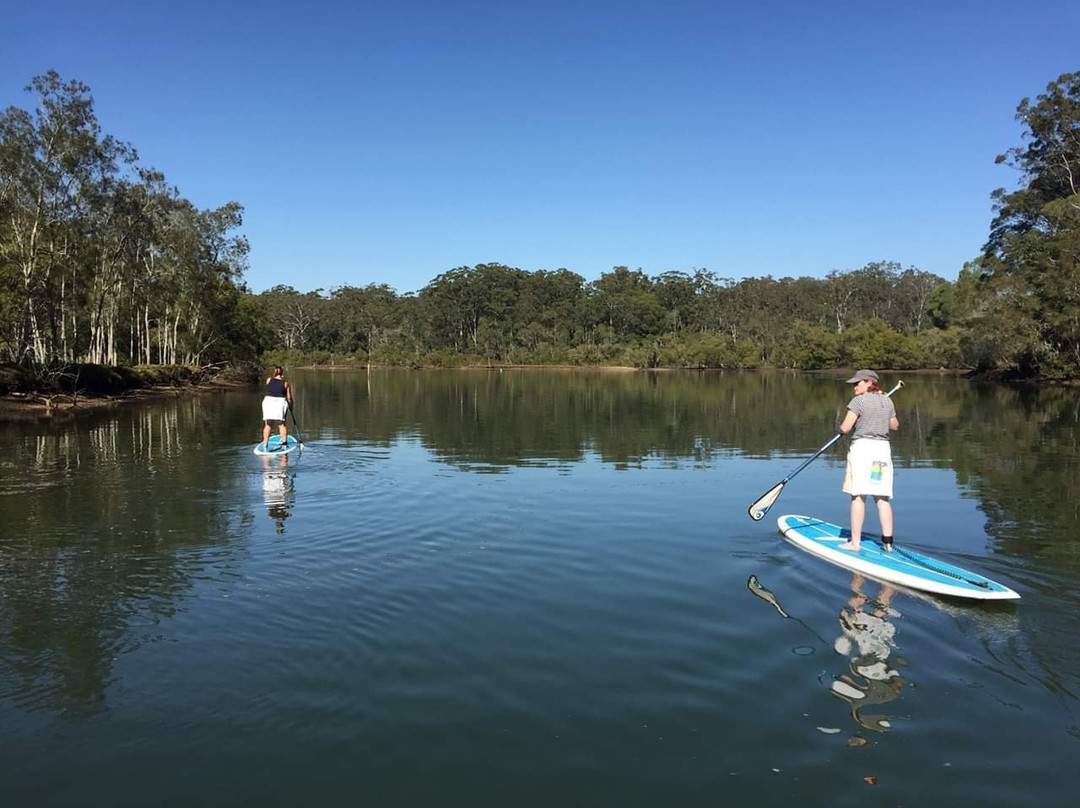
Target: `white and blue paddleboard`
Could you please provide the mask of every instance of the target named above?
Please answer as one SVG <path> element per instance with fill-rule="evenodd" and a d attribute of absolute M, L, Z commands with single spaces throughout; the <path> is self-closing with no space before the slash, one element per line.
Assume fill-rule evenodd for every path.
<path fill-rule="evenodd" d="M 296 438 L 289 434 L 283 446 L 279 435 L 274 435 L 269 438 L 265 445 L 261 442 L 256 445 L 253 450 L 255 454 L 260 456 L 289 454 L 298 448 L 299 444 Z"/>
<path fill-rule="evenodd" d="M 884 551 L 878 537 L 862 537 L 859 552 L 839 549 L 839 545 L 848 541 L 851 532 L 821 519 L 798 515 L 785 515 L 778 518 L 778 527 L 788 540 L 800 548 L 840 567 L 860 573 L 879 581 L 896 584 L 912 589 L 953 597 L 984 600 L 1019 599 L 1019 595 L 1011 589 L 981 575 L 919 553 L 897 544 L 892 552 Z"/>

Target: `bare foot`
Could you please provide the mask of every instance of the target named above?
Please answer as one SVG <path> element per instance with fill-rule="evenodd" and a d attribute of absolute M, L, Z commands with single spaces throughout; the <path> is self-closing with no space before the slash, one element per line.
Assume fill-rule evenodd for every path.
<path fill-rule="evenodd" d="M 845 542 L 845 543 L 838 545 L 838 549 L 848 550 L 854 552 L 860 552 L 860 545 L 849 542 Z"/>

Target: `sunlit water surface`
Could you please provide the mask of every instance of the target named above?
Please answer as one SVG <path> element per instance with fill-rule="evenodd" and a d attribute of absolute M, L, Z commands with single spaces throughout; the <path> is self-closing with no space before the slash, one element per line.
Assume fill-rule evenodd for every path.
<path fill-rule="evenodd" d="M 847 523 L 840 446 L 792 480 L 764 522 L 751 522 L 746 507 L 829 438 L 851 392 L 833 376 L 519 371 L 293 371 L 304 452 L 265 460 L 251 454 L 260 429 L 256 389 L 140 404 L 82 417 L 0 423 L 0 802 L 5 805 L 422 804 L 556 805 L 861 804 L 1070 804 L 1080 746 L 1080 546 L 1076 532 L 1080 452 L 1077 394 L 1067 390 L 1019 391 L 937 376 L 912 377 L 895 400 L 903 427 L 896 441 L 898 541 L 1001 580 L 1023 595 L 1018 605 L 967 605 L 863 583 L 784 542 L 774 518 L 793 511 Z"/>

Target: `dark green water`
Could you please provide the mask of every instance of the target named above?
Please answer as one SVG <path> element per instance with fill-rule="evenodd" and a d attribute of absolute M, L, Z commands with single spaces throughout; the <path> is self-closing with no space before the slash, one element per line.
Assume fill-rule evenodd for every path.
<path fill-rule="evenodd" d="M 803 512 L 846 523 L 840 446 L 801 472 L 761 524 L 748 520 L 746 507 L 831 436 L 850 390 L 830 377 L 569 372 L 293 372 L 305 453 L 266 462 L 250 453 L 260 431 L 258 390 L 160 402 L 72 419 L 0 424 L 0 805 L 546 805 L 865 804 L 1070 804 L 1080 743 L 1080 498 L 1080 395 L 1059 389 L 1030 392 L 915 375 L 895 398 L 903 429 L 896 440 L 898 541 L 999 579 L 1024 596 L 1018 605 L 971 606 L 881 589 L 797 550 L 776 533 L 774 516 Z"/>

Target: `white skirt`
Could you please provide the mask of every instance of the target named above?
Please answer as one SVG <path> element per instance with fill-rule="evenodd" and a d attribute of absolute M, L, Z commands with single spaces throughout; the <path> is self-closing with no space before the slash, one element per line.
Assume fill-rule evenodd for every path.
<path fill-rule="evenodd" d="M 288 403 L 286 398 L 275 396 L 265 396 L 262 402 L 262 413 L 264 421 L 285 421 Z"/>
<path fill-rule="evenodd" d="M 853 496 L 871 496 L 893 498 L 893 468 L 890 443 L 884 440 L 859 439 L 853 441 L 849 449 L 843 486 L 843 492 Z"/>

